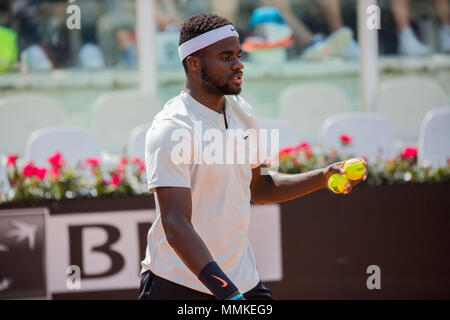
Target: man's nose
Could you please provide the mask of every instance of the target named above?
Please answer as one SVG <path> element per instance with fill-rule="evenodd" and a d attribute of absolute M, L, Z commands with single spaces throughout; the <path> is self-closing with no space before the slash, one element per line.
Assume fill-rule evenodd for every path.
<path fill-rule="evenodd" d="M 234 71 L 235 70 L 240 70 L 244 68 L 244 66 L 240 61 L 238 57 L 237 59 L 236 57 L 235 62 L 232 67 Z"/>

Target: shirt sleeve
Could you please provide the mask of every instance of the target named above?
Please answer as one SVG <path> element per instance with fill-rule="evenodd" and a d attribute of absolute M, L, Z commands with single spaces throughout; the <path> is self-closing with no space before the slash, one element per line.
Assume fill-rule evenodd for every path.
<path fill-rule="evenodd" d="M 190 171 L 192 163 L 191 159 L 192 145 L 192 141 L 189 130 L 176 125 L 171 120 L 162 120 L 152 124 L 146 135 L 145 156 L 146 173 L 148 189 L 150 193 L 155 192 L 157 187 L 191 187 L 191 176 Z"/>

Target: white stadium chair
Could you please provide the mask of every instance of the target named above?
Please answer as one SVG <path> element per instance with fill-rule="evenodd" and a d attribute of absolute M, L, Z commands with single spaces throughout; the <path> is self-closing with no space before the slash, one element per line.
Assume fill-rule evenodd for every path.
<path fill-rule="evenodd" d="M 432 110 L 427 113 L 424 118 L 421 126 L 420 133 L 418 151 L 418 159 L 419 165 L 423 165 L 427 163 L 435 167 L 445 166 L 450 156 L 450 107 L 445 107 Z"/>
<path fill-rule="evenodd" d="M 0 145 L 5 153 L 18 153 L 23 156 L 25 144 L 30 134 L 36 130 L 44 127 L 65 124 L 66 118 L 63 107 L 59 102 L 51 98 L 41 94 L 25 94 L 23 95 L 14 95 L 0 99 Z"/>
<path fill-rule="evenodd" d="M 74 166 L 78 163 L 84 164 L 84 161 L 89 157 L 101 157 L 101 145 L 95 134 L 85 128 L 71 127 L 47 127 L 35 131 L 30 137 L 26 145 L 25 156 L 25 161 L 33 161 L 38 166 L 48 166 L 47 158 L 56 152 L 61 152 L 68 166 Z"/>
<path fill-rule="evenodd" d="M 434 80 L 423 78 L 403 78 L 387 81 L 382 83 L 377 93 L 375 103 L 375 111 L 381 114 L 391 123 L 398 138 L 409 144 L 416 144 L 418 138 L 420 126 L 423 118 L 427 112 L 433 109 L 448 105 L 448 100 L 446 95 L 438 83 Z"/>
<path fill-rule="evenodd" d="M 99 138 L 102 144 L 108 152 L 122 155 L 125 147 L 127 146 L 129 136 L 134 128 L 142 124 L 152 121 L 154 117 L 161 109 L 156 100 L 155 97 L 132 90 L 133 91 L 126 91 L 103 94 L 95 101 L 91 116 L 91 128 Z"/>
<path fill-rule="evenodd" d="M 297 134 L 290 124 L 286 120 L 278 118 L 256 118 L 260 129 L 267 129 L 267 152 L 270 152 L 271 148 L 271 129 L 279 129 L 279 147 L 277 152 L 282 148 L 289 146 L 293 146 L 299 144 L 300 141 Z M 269 157 L 271 155 L 268 153 Z"/>
<path fill-rule="evenodd" d="M 152 123 L 148 123 L 143 125 L 139 126 L 132 130 L 128 142 L 127 153 L 129 157 L 138 157 L 143 160 L 145 159 L 145 150 L 146 134 Z"/>
<path fill-rule="evenodd" d="M 394 137 L 393 130 L 387 121 L 381 115 L 373 113 L 356 113 L 350 113 L 338 114 L 327 119 L 323 124 L 320 131 L 320 141 L 323 146 L 328 149 L 334 148 L 340 154 L 361 157 L 366 156 L 369 161 L 374 161 L 379 157 L 384 160 L 388 159 L 395 156 Z M 343 146 L 340 140 L 340 134 L 349 134 L 353 139 L 351 144 Z"/>
<path fill-rule="evenodd" d="M 303 85 L 298 85 L 287 88 L 282 94 L 280 100 L 280 117 L 287 120 L 297 133 L 301 140 L 305 140 L 313 144 L 318 142 L 319 130 L 321 125 L 325 119 L 335 114 L 350 111 L 350 104 L 348 99 L 344 92 L 334 86 L 326 84 L 305 84 Z"/>

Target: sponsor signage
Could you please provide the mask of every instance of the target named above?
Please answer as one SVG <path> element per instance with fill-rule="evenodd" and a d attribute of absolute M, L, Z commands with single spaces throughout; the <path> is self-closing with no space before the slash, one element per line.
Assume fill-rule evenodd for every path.
<path fill-rule="evenodd" d="M 145 254 L 148 230 L 156 217 L 155 209 L 78 213 L 50 215 L 46 208 L 0 211 L 0 298 L 47 298 L 56 293 L 63 293 L 131 289 L 138 288 L 140 281 L 140 264 Z M 255 255 L 260 276 L 263 281 L 277 281 L 282 279 L 281 231 L 280 210 L 278 205 L 252 205 L 252 220 L 249 235 Z"/>
<path fill-rule="evenodd" d="M 49 213 L 47 208 L 36 208 L 30 209 L 0 210 L 0 299 L 27 298 L 37 299 L 38 298 L 49 298 L 49 293 L 47 284 L 46 259 L 46 250 L 45 243 L 46 227 L 45 223 Z"/>

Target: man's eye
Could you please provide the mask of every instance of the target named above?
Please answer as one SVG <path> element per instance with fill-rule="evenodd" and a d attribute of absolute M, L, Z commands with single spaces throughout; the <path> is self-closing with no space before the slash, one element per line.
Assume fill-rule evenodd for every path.
<path fill-rule="evenodd" d="M 227 61 L 229 58 L 229 56 L 224 56 L 221 58 L 223 61 Z"/>

